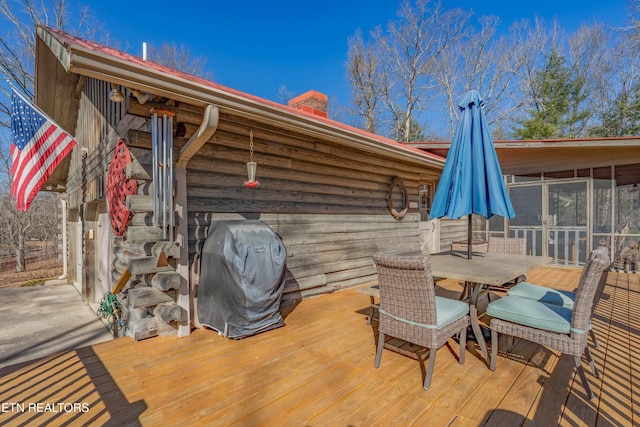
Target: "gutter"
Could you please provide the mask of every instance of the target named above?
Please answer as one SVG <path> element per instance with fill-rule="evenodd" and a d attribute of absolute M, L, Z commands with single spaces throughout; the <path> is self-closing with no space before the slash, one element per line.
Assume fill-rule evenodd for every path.
<path fill-rule="evenodd" d="M 181 321 L 178 330 L 178 336 L 184 336 L 189 335 L 191 330 L 193 308 L 192 306 L 189 261 L 188 234 L 187 172 L 187 165 L 190 160 L 215 133 L 219 122 L 219 108 L 210 104 L 205 107 L 203 120 L 199 128 L 182 148 L 175 168 L 176 190 L 175 208 L 178 218 L 178 228 L 176 238 L 177 243 L 180 247 L 180 256 L 177 268 L 180 278 L 180 289 L 177 299 L 177 303 L 182 309 Z"/>

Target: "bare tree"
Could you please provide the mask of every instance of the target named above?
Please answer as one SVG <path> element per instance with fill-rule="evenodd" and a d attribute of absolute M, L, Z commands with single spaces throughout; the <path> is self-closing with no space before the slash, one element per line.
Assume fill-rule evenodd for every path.
<path fill-rule="evenodd" d="M 458 114 L 457 103 L 467 89 L 477 89 L 483 97 L 485 112 L 495 134 L 502 138 L 523 137 L 521 125 L 548 127 L 551 115 L 556 119 L 552 130 L 525 134 L 571 138 L 589 135 L 608 136 L 638 134 L 640 128 L 640 0 L 629 0 L 629 24 L 615 30 L 600 24 L 584 25 L 568 36 L 557 20 L 546 22 L 539 17 L 512 23 L 507 34 L 498 38 L 496 34 L 500 23 L 497 17 L 481 17 L 473 24 L 470 19 L 472 13 L 456 9 L 448 10 L 427 0 L 401 3 L 397 18 L 383 30 L 378 28 L 366 38 L 359 32 L 349 39 L 347 70 L 353 87 L 355 112 L 368 130 L 385 134 L 398 140 L 408 141 L 415 136 L 417 123 L 427 117 L 429 126 L 453 134 Z"/>
<path fill-rule="evenodd" d="M 295 96 L 291 91 L 290 92 L 286 86 L 287 85 L 281 85 L 278 89 L 278 91 L 277 98 L 279 102 L 285 105 L 287 105 L 290 99 L 291 100 Z"/>
<path fill-rule="evenodd" d="M 206 68 L 207 58 L 202 56 L 192 56 L 189 48 L 182 45 L 178 46 L 173 43 L 164 43 L 158 48 L 150 44 L 148 51 L 148 59 L 152 61 L 157 62 L 173 69 L 209 80 L 211 79 L 211 74 Z"/>
<path fill-rule="evenodd" d="M 517 76 L 519 82 L 520 90 L 516 97 L 523 97 L 519 101 L 521 105 L 537 105 L 540 101 L 535 86 L 536 75 L 538 71 L 544 63 L 547 52 L 553 49 L 557 49 L 560 37 L 558 33 L 559 29 L 555 21 L 551 29 L 547 28 L 543 20 L 539 18 L 534 19 L 533 28 L 528 21 L 523 21 L 517 24 L 517 32 L 528 53 L 523 60 Z"/>
<path fill-rule="evenodd" d="M 520 48 L 521 41 L 514 37 L 496 38 L 496 33 L 500 20 L 492 15 L 478 18 L 479 28 L 477 29 L 469 23 L 465 28 L 464 36 L 457 40 L 453 47 L 442 54 L 436 62 L 434 75 L 439 84 L 439 89 L 445 100 L 450 134 L 452 136 L 457 122 L 459 109 L 457 103 L 467 90 L 476 89 L 481 93 L 490 125 L 506 119 L 509 110 L 507 106 L 515 90 L 515 76 L 522 64 L 522 52 Z"/>
<path fill-rule="evenodd" d="M 590 26 L 584 25 L 568 38 L 568 45 L 569 61 L 576 92 L 571 105 L 571 118 L 570 125 L 565 134 L 570 137 L 584 136 L 587 128 L 597 110 L 597 105 L 593 101 L 598 85 L 600 76 L 606 73 L 607 53 L 609 49 L 609 43 L 610 35 L 601 24 L 595 24 Z"/>
<path fill-rule="evenodd" d="M 58 222 L 57 217 L 57 197 L 52 194 L 39 193 L 34 199 L 28 211 L 24 212 L 16 210 L 15 203 L 9 195 L 10 179 L 8 172 L 9 168 L 9 159 L 6 152 L 0 152 L 0 185 L 2 189 L 0 193 L 0 216 L 3 220 L 3 226 L 0 230 L 0 247 L 9 249 L 14 253 L 16 262 L 15 271 L 21 272 L 26 270 L 26 243 L 28 239 L 37 238 L 51 241 L 57 243 Z"/>
<path fill-rule="evenodd" d="M 462 37 L 464 27 L 471 14 L 460 9 L 445 10 L 439 2 L 431 6 L 430 0 L 417 0 L 414 6 L 407 1 L 401 4 L 398 14 L 399 19 L 389 24 L 386 37 L 381 42 L 386 69 L 386 83 L 384 87 L 384 98 L 395 124 L 395 138 L 407 142 L 409 138 L 412 120 L 417 113 L 423 111 L 428 101 L 433 98 L 438 83 L 434 77 L 436 61 Z"/>
<path fill-rule="evenodd" d="M 620 28 L 623 32 L 627 33 L 627 40 L 631 43 L 636 47 L 640 45 L 640 0 L 628 0 L 627 5 L 627 10 L 629 18 L 629 24 Z"/>
<path fill-rule="evenodd" d="M 378 50 L 373 42 L 364 42 L 361 31 L 357 31 L 355 35 L 349 38 L 349 45 L 347 67 L 348 76 L 351 82 L 354 94 L 355 114 L 363 120 L 363 128 L 368 131 L 374 133 L 378 130 L 379 124 L 380 109 L 382 102 L 382 68 Z M 372 34 L 373 40 L 380 40 L 380 30 L 379 26 Z"/>
<path fill-rule="evenodd" d="M 607 48 L 600 65 L 599 72 L 594 74 L 595 86 L 590 101 L 596 109 L 587 132 L 588 136 L 595 136 L 599 137 L 637 135 L 640 131 L 640 44 L 634 43 L 635 33 L 627 31 L 620 31 L 619 36 L 613 46 Z"/>
<path fill-rule="evenodd" d="M 36 40 L 35 29 L 36 25 L 43 25 L 64 30 L 84 38 L 92 38 L 101 28 L 88 8 L 82 8 L 76 11 L 74 16 L 68 8 L 66 0 L 59 0 L 55 2 L 26 0 L 0 0 L 0 17 L 10 24 L 5 32 L 0 35 L 0 73 L 8 80 L 30 98 L 33 98 L 35 50 Z M 2 126 L 8 126 L 8 118 L 10 114 L 10 106 L 7 96 L 0 100 L 0 113 Z M 8 94 L 7 86 L 2 86 L 3 93 Z"/>
<path fill-rule="evenodd" d="M 33 98 L 36 39 L 35 29 L 38 24 L 61 29 L 85 38 L 92 38 L 101 27 L 95 21 L 87 8 L 74 11 L 75 15 L 69 10 L 67 1 L 0 0 L 0 17 L 9 23 L 5 32 L 0 34 L 0 75 L 29 98 Z M 28 212 L 15 211 L 15 202 L 11 200 L 8 191 L 11 186 L 9 146 L 9 133 L 11 108 L 10 103 L 10 89 L 8 85 L 0 84 L 0 172 L 0 180 L 2 187 L 0 194 L 0 214 L 5 222 L 0 234 L 1 243 L 11 248 L 16 255 L 16 271 L 22 271 L 26 268 L 25 259 L 25 242 L 36 232 L 42 235 L 52 234 L 52 212 L 56 212 L 56 197 L 40 194 L 35 198 Z"/>
<path fill-rule="evenodd" d="M 398 11 L 398 19 L 389 23 L 385 31 L 378 29 L 372 32 L 370 41 L 365 41 L 359 31 L 350 40 L 349 58 L 347 65 L 349 77 L 353 85 L 357 113 L 362 117 L 366 129 L 379 132 L 382 127 L 386 127 L 388 136 L 406 142 L 422 134 L 416 131 L 417 116 L 436 95 L 435 89 L 439 83 L 434 75 L 436 71 L 436 61 L 462 37 L 462 30 L 470 15 L 460 9 L 446 10 L 438 3 L 433 4 L 428 0 L 416 0 L 414 4 L 404 0 Z"/>
<path fill-rule="evenodd" d="M 601 77 L 607 74 L 607 69 L 610 34 L 602 25 L 596 24 L 590 26 L 584 25 L 567 37 L 555 19 L 549 27 L 540 19 L 536 19 L 533 27 L 529 28 L 524 39 L 528 53 L 518 76 L 520 83 L 522 104 L 518 109 L 519 113 L 513 121 L 520 124 L 526 121 L 536 126 L 554 126 L 554 130 L 549 129 L 539 133 L 540 137 L 547 135 L 555 137 L 572 138 L 585 136 L 598 107 L 594 100 L 598 87 L 602 87 Z M 556 79 L 556 84 L 562 84 L 563 89 L 559 87 L 549 92 L 543 92 L 543 80 L 551 85 L 551 79 Z M 549 68 L 554 59 L 561 60 L 555 66 L 555 71 Z M 557 120 L 552 124 L 549 115 L 555 115 Z M 558 101 L 566 105 L 560 108 Z M 515 134 L 522 135 L 519 129 Z M 555 77 L 550 77 L 555 72 Z"/>
<path fill-rule="evenodd" d="M 514 112 L 523 105 L 519 95 L 520 91 L 518 75 L 522 68 L 529 60 L 530 56 L 536 54 L 527 49 L 527 44 L 523 43 L 519 26 L 516 24 L 511 26 L 508 34 L 499 38 L 492 43 L 491 48 L 485 55 L 485 61 L 494 64 L 486 69 L 476 80 L 480 91 L 483 97 L 486 115 L 491 126 L 495 137 L 503 137 L 510 125 Z"/>

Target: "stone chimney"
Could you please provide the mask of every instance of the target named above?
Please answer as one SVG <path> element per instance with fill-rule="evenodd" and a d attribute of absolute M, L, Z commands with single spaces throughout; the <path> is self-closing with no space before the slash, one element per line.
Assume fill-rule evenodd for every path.
<path fill-rule="evenodd" d="M 288 101 L 288 106 L 323 117 L 328 117 L 328 96 L 314 90 L 311 90 Z"/>

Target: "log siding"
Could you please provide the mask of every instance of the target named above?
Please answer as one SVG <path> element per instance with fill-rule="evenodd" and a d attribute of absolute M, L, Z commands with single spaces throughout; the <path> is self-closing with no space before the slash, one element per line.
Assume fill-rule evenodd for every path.
<path fill-rule="evenodd" d="M 198 262 L 198 256 L 213 220 L 249 218 L 262 220 L 281 236 L 289 254 L 284 300 L 293 302 L 305 297 L 362 284 L 375 278 L 375 270 L 370 255 L 379 250 L 395 252 L 419 252 L 421 247 L 417 208 L 419 183 L 436 178 L 437 172 L 338 145 L 256 122 L 244 123 L 230 114 L 221 114 L 218 130 L 187 165 L 187 198 L 189 217 L 189 263 Z M 178 158 L 179 150 L 196 130 L 204 109 L 184 104 L 169 106 L 150 103 L 141 105 L 131 98 L 128 114 L 149 120 L 151 107 L 167 109 L 175 113 L 174 158 Z M 135 212 L 127 232 L 129 238 L 135 240 L 150 240 L 154 231 L 150 226 L 151 216 L 145 209 L 149 209 L 151 189 L 140 179 L 138 195 L 129 199 L 130 206 Z M 149 179 L 151 136 L 147 130 L 132 130 L 128 132 L 129 146 L 135 147 L 136 159 L 131 169 L 137 177 Z M 386 200 L 394 175 L 402 178 L 413 207 L 402 221 L 394 220 L 389 211 Z M 246 163 L 249 159 L 249 131 L 254 131 L 253 159 L 258 163 L 257 178 L 262 185 L 257 189 L 245 189 Z M 394 206 L 401 210 L 400 194 L 397 190 L 392 192 Z M 126 267 L 126 256 L 118 256 L 117 271 Z M 132 252 L 129 248 L 125 250 L 117 249 L 119 254 Z"/>

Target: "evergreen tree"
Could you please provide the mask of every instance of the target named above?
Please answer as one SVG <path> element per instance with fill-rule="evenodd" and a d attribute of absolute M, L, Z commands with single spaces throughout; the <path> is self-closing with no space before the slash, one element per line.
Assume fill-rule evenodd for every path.
<path fill-rule="evenodd" d="M 546 57 L 544 66 L 535 76 L 530 93 L 531 101 L 529 108 L 529 117 L 516 121 L 519 126 L 513 130 L 517 139 L 542 139 L 570 137 L 572 125 L 583 118 L 583 114 L 573 108 L 573 103 L 579 103 L 583 84 L 582 79 L 574 78 L 564 56 L 559 53 L 555 48 Z"/>
<path fill-rule="evenodd" d="M 601 114 L 601 124 L 588 129 L 588 135 L 592 137 L 607 137 L 632 136 L 640 134 L 640 89 L 636 88 L 632 93 L 621 91 L 617 96 L 613 102 L 608 105 L 606 110 Z"/>
<path fill-rule="evenodd" d="M 422 142 L 426 140 L 426 138 L 423 129 L 417 121 L 411 118 L 410 127 L 410 131 L 409 136 L 405 139 L 409 142 Z"/>
<path fill-rule="evenodd" d="M 423 129 L 421 125 L 413 118 L 410 119 L 409 134 L 405 135 L 404 121 L 397 121 L 395 125 L 397 138 L 395 138 L 399 141 L 408 142 L 422 142 L 426 141 L 426 137 Z"/>

